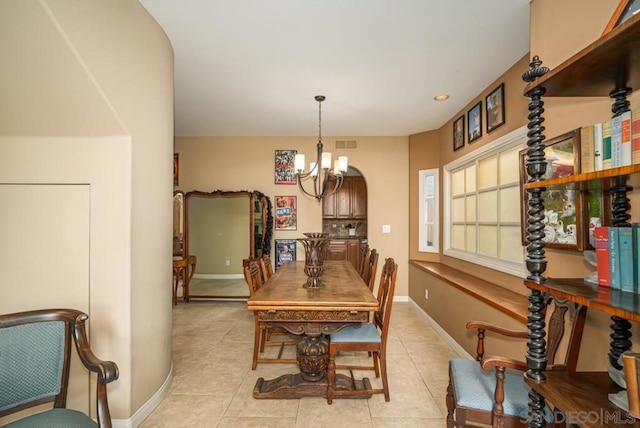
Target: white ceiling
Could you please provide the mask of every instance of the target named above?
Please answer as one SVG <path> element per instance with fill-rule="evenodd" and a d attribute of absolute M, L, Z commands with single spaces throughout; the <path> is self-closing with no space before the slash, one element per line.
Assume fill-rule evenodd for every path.
<path fill-rule="evenodd" d="M 318 133 L 318 106 L 313 96 L 320 94 L 328 97 L 322 105 L 322 134 L 334 136 L 403 136 L 439 128 L 529 50 L 529 0 L 139 0 L 165 30 L 173 46 L 175 57 L 175 135 L 180 136 L 310 136 Z M 436 103 L 432 97 L 442 93 L 450 94 L 450 100 Z"/>

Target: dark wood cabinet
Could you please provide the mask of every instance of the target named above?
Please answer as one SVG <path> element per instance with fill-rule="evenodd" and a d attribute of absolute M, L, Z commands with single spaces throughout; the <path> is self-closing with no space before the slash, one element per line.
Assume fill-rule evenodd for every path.
<path fill-rule="evenodd" d="M 632 88 L 637 89 L 640 85 L 640 15 L 631 18 L 551 71 L 543 68 L 536 57 L 523 77 L 528 83 L 524 94 L 531 99 L 529 107 L 529 130 L 527 169 L 531 175 L 524 187 L 528 194 L 528 213 L 534 213 L 543 206 L 541 192 L 552 185 L 569 184 L 579 191 L 587 193 L 596 188 L 611 193 L 611 227 L 630 226 L 630 204 L 626 194 L 632 189 L 627 184 L 629 176 L 640 174 L 640 165 L 633 165 L 545 180 L 543 133 L 543 97 L 594 96 L 611 96 L 614 100 L 612 111 L 615 116 L 628 109 L 627 96 Z M 528 427 L 538 427 L 543 418 L 545 400 L 551 401 L 557 409 L 567 414 L 582 415 L 601 411 L 600 415 L 613 415 L 620 410 L 608 401 L 607 393 L 613 386 L 606 372 L 560 373 L 553 372 L 545 373 L 546 363 L 545 323 L 536 320 L 544 320 L 545 298 L 551 294 L 611 315 L 613 321 L 609 356 L 610 364 L 615 367 L 620 354 L 631 347 L 631 322 L 640 322 L 640 305 L 637 294 L 586 283 L 581 278 L 571 279 L 545 278 L 546 263 L 543 238 L 535 232 L 541 228 L 542 216 L 528 226 L 527 268 L 529 272 L 525 284 L 529 289 L 529 333 L 527 359 L 530 367 L 525 380 L 531 388 L 529 408 L 535 409 L 528 422 Z M 586 420 L 576 421 L 576 426 L 620 426 L 615 420 Z M 628 421 L 628 426 L 640 426 L 640 421 Z"/>
<path fill-rule="evenodd" d="M 348 240 L 347 243 L 348 248 L 347 251 L 347 258 L 353 265 L 356 270 L 359 270 L 360 260 L 360 240 Z"/>
<path fill-rule="evenodd" d="M 326 260 L 349 260 L 355 268 L 359 271 L 361 252 L 361 241 L 358 239 L 348 239 L 344 240 L 331 240 L 327 248 Z"/>
<path fill-rule="evenodd" d="M 367 215 L 367 195 L 366 184 L 362 176 L 346 176 L 341 187 L 337 192 L 323 198 L 323 218 L 328 219 L 366 219 Z"/>
<path fill-rule="evenodd" d="M 352 205 L 351 201 L 352 195 L 352 182 L 351 177 L 347 177 L 338 191 L 334 194 L 335 214 L 334 218 L 346 219 L 351 218 L 352 212 Z"/>
<path fill-rule="evenodd" d="M 367 193 L 366 184 L 363 177 L 353 177 L 351 184 L 351 201 L 352 205 L 351 209 L 354 219 L 367 219 Z"/>
<path fill-rule="evenodd" d="M 326 260 L 347 260 L 347 240 L 331 240 L 327 248 Z"/>

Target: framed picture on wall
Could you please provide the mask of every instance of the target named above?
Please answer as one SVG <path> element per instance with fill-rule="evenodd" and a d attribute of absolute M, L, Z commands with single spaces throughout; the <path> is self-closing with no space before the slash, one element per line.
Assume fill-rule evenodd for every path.
<path fill-rule="evenodd" d="M 275 196 L 275 230 L 297 230 L 297 196 Z"/>
<path fill-rule="evenodd" d="M 298 150 L 275 150 L 275 184 L 297 184 L 297 181 L 294 168 L 294 160 Z"/>
<path fill-rule="evenodd" d="M 276 270 L 283 264 L 290 261 L 296 261 L 296 239 L 275 239 L 276 261 L 275 268 Z"/>
<path fill-rule="evenodd" d="M 174 153 L 173 166 L 173 182 L 174 186 L 178 186 L 179 184 L 179 155 L 178 153 Z"/>
<path fill-rule="evenodd" d="M 463 115 L 453 122 L 453 150 L 456 151 L 464 146 L 464 115 Z"/>
<path fill-rule="evenodd" d="M 595 206 L 595 200 L 590 201 L 585 198 L 580 190 L 571 183 L 548 187 L 542 194 L 544 210 L 544 239 L 546 247 L 583 251 L 589 247 L 589 223 L 591 218 L 597 217 L 602 220 L 599 207 Z M 545 158 L 547 162 L 547 169 L 543 179 L 552 179 L 580 173 L 580 151 L 579 128 L 551 139 L 545 142 Z M 528 193 L 523 188 L 528 179 L 526 171 L 526 153 L 528 149 L 519 151 L 520 162 L 522 241 L 526 246 L 528 219 Z"/>
<path fill-rule="evenodd" d="M 482 135 L 482 102 L 480 101 L 470 109 L 467 113 L 467 126 L 468 142 L 471 143 L 479 139 Z"/>
<path fill-rule="evenodd" d="M 603 32 L 602 35 L 603 36 L 608 33 L 616 27 L 629 19 L 633 16 L 640 12 L 640 0 L 621 0 L 615 10 L 613 14 Z"/>
<path fill-rule="evenodd" d="M 486 123 L 487 133 L 491 132 L 505 123 L 504 93 L 504 83 L 502 83 L 487 96 L 485 101 L 486 111 Z"/>

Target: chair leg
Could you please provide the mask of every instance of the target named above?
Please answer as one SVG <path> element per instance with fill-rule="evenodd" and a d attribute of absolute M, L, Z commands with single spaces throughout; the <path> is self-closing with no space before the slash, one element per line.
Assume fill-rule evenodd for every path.
<path fill-rule="evenodd" d="M 335 365 L 335 351 L 330 349 L 329 360 L 326 374 L 327 384 L 327 402 L 330 406 L 332 404 L 333 392 L 334 383 L 336 366 Z"/>
<path fill-rule="evenodd" d="M 373 352 L 372 355 L 374 367 L 374 370 L 376 378 L 380 378 L 380 364 L 379 360 L 382 353 L 382 352 L 379 353 Z"/>
<path fill-rule="evenodd" d="M 447 389 L 446 401 L 447 409 L 447 416 L 446 420 L 447 424 L 447 428 L 454 428 L 455 425 L 453 416 L 455 409 L 455 402 L 454 398 L 452 382 L 451 377 L 451 373 L 450 375 L 449 383 Z"/>
<path fill-rule="evenodd" d="M 263 327 L 261 327 L 260 330 L 260 345 L 259 347 L 260 353 L 263 353 L 265 348 L 266 341 L 268 340 L 267 337 L 268 337 L 267 333 L 267 329 Z"/>
<path fill-rule="evenodd" d="M 381 352 L 377 355 L 379 355 L 381 376 L 382 376 L 382 381 L 385 399 L 386 403 L 390 401 L 390 396 L 387 378 L 386 352 Z"/>
<path fill-rule="evenodd" d="M 260 341 L 262 333 L 257 317 L 254 316 L 254 345 L 252 363 L 252 370 L 255 370 L 257 366 L 258 352 L 260 345 Z"/>

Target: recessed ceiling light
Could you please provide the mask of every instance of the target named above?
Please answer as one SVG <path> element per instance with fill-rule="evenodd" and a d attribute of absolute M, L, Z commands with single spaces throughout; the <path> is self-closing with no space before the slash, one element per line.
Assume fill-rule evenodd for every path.
<path fill-rule="evenodd" d="M 443 101 L 448 99 L 449 97 L 450 96 L 446 94 L 442 94 L 434 97 L 434 100 L 439 101 Z"/>

